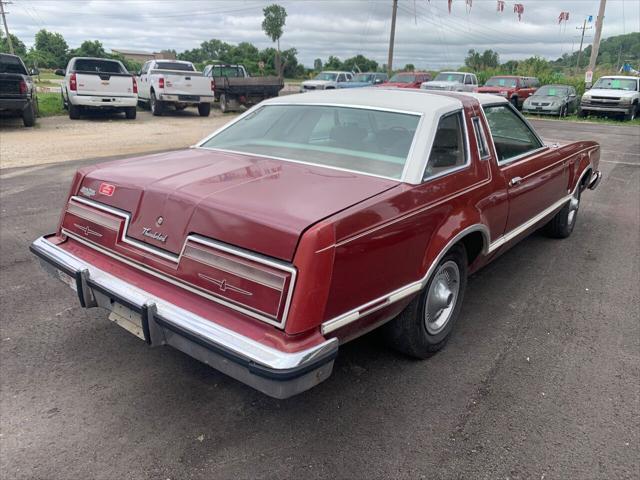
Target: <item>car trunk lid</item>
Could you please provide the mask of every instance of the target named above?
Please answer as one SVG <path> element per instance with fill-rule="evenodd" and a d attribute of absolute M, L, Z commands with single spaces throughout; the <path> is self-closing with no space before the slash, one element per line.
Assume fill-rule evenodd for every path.
<path fill-rule="evenodd" d="M 337 212 L 398 185 L 398 181 L 287 161 L 204 149 L 192 149 L 106 163 L 88 172 L 78 194 L 130 213 L 131 218 L 126 232 L 128 237 L 178 255 L 188 235 L 195 234 L 286 261 L 292 261 L 299 238 L 309 226 Z"/>

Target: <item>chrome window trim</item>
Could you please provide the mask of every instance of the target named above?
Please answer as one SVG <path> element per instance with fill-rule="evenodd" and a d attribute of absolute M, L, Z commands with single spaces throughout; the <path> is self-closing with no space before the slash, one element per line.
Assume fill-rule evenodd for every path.
<path fill-rule="evenodd" d="M 491 153 L 484 128 L 482 124 L 481 119 L 478 115 L 471 118 L 474 129 L 474 135 L 476 139 L 478 153 L 480 160 L 486 160 L 491 157 Z M 480 146 L 481 142 L 487 153 L 483 156 Z"/>
<path fill-rule="evenodd" d="M 446 175 L 454 173 L 467 168 L 470 166 L 472 161 L 470 149 L 470 143 L 468 137 L 468 131 L 463 107 L 459 109 L 442 115 L 438 119 L 428 151 L 424 165 L 422 169 L 421 181 L 420 184 L 423 184 Z M 465 144 L 464 150 L 465 156 L 465 162 L 464 164 L 438 173 L 438 174 L 430 176 L 426 178 L 424 177 L 435 139 L 441 121 L 445 118 L 452 115 L 459 115 L 460 117 L 463 128 L 463 140 Z"/>
<path fill-rule="evenodd" d="M 261 158 L 273 159 L 283 161 L 353 173 L 387 179 L 399 182 L 406 181 L 407 172 L 410 164 L 414 161 L 414 154 L 419 137 L 419 133 L 423 127 L 425 114 L 421 112 L 383 107 L 375 107 L 363 105 L 331 103 L 332 102 L 285 102 L 269 103 L 263 102 L 246 111 L 235 119 L 216 130 L 211 134 L 193 146 L 193 148 L 231 153 L 242 155 L 249 155 Z M 245 152 L 213 147 L 203 146 L 206 142 L 242 120 L 259 109 L 272 105 L 285 106 L 314 106 L 346 108 L 395 113 L 415 116 L 419 117 L 415 132 L 403 168 L 403 170 L 399 178 L 382 175 L 327 165 L 308 162 L 301 160 Z"/>
<path fill-rule="evenodd" d="M 180 263 L 181 258 L 189 241 L 203 245 L 289 273 L 291 278 L 281 322 L 261 315 L 248 307 L 243 307 L 217 297 L 210 296 L 201 290 L 187 289 L 194 293 L 239 311 L 247 315 L 280 328 L 285 328 L 297 278 L 297 269 L 287 263 L 258 254 L 249 253 L 244 250 L 195 234 L 188 235 L 183 243 L 179 256 L 127 237 L 130 220 L 130 213 L 81 197 L 72 196 L 70 200 L 77 201 L 118 216 L 124 219 L 125 223 L 123 230 L 120 236 L 120 240 L 176 264 Z M 172 277 L 131 260 L 115 252 L 111 252 L 107 249 L 92 242 L 83 241 L 72 232 L 63 229 L 63 233 L 80 241 L 88 246 L 137 268 L 149 272 L 154 271 L 153 275 L 174 284 L 178 281 L 182 285 L 190 285 L 189 283 L 178 279 L 172 281 Z"/>

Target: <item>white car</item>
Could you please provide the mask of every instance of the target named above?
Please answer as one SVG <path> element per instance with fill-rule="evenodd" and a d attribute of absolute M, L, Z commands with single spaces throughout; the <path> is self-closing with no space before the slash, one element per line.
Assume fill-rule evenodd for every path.
<path fill-rule="evenodd" d="M 169 106 L 173 106 L 176 110 L 181 110 L 191 106 L 197 107 L 200 116 L 209 116 L 211 105 L 214 101 L 214 80 L 202 75 L 191 62 L 175 60 L 150 60 L 144 64 L 138 76 L 139 92 L 139 100 L 150 108 L 153 115 L 161 115 Z"/>
<path fill-rule="evenodd" d="M 353 74 L 351 72 L 337 71 L 323 71 L 317 75 L 314 79 L 302 82 L 300 92 L 307 92 L 305 91 L 337 89 L 340 83 L 348 82 L 353 78 Z"/>
<path fill-rule="evenodd" d="M 100 58 L 82 57 L 74 57 L 69 61 L 66 70 L 55 70 L 57 75 L 65 76 L 61 89 L 62 100 L 64 108 L 68 110 L 70 119 L 79 119 L 83 110 L 90 109 L 111 110 L 125 113 L 127 119 L 135 119 L 138 99 L 136 79 L 127 70 L 120 61 Z"/>
<path fill-rule="evenodd" d="M 476 74 L 464 72 L 441 72 L 433 80 L 422 83 L 420 88 L 428 90 L 452 91 L 469 92 L 473 92 L 478 86 Z"/>
<path fill-rule="evenodd" d="M 606 76 L 598 79 L 591 89 L 586 92 L 582 97 L 579 110 L 578 115 L 582 117 L 592 113 L 613 113 L 623 114 L 626 120 L 634 120 L 640 113 L 639 101 L 640 93 L 640 77 L 624 76 Z"/>

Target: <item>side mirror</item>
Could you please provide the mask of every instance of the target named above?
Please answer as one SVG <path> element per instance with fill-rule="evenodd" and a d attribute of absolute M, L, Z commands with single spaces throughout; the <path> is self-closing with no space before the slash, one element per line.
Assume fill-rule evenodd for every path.
<path fill-rule="evenodd" d="M 32 76 L 36 76 L 39 75 L 39 70 L 36 68 L 32 68 L 30 71 L 30 75 Z"/>
<path fill-rule="evenodd" d="M 65 71 L 62 69 L 56 69 L 54 73 L 58 76 L 65 76 Z"/>

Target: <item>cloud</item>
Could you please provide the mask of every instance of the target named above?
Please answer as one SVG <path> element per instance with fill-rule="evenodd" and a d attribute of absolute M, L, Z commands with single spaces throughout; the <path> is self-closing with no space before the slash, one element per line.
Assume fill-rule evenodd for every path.
<path fill-rule="evenodd" d="M 179 51 L 195 48 L 204 40 L 215 38 L 231 43 L 249 41 L 261 48 L 273 45 L 261 30 L 262 8 L 275 1 L 287 9 L 288 15 L 284 34 L 281 40 L 282 49 L 297 47 L 299 61 L 310 67 L 316 57 L 324 60 L 330 55 L 346 58 L 360 53 L 386 64 L 392 0 L 268 0 L 213 1 L 209 0 L 92 0 L 88 1 L 56 0 L 15 0 L 9 7 L 9 29 L 29 46 L 33 44 L 35 33 L 42 28 L 61 33 L 73 49 L 85 40 L 100 40 L 106 48 L 125 48 L 143 50 L 175 49 Z M 596 17 L 599 0 L 564 0 L 564 4 L 547 0 L 523 0 L 525 11 L 521 23 L 512 11 L 511 2 L 507 2 L 504 13 L 497 13 L 495 0 L 475 0 L 469 13 L 463 0 L 454 0 L 451 15 L 447 11 L 446 0 L 399 0 L 394 65 L 409 63 L 432 69 L 461 64 L 468 49 L 482 50 L 490 48 L 498 51 L 502 61 L 536 55 L 553 59 L 578 48 L 579 32 L 576 28 L 588 14 Z M 603 37 L 638 31 L 640 26 L 640 3 L 635 0 L 608 0 Z M 569 11 L 571 21 L 562 29 L 556 20 L 561 10 Z M 585 45 L 590 43 L 592 37 L 586 36 Z"/>

